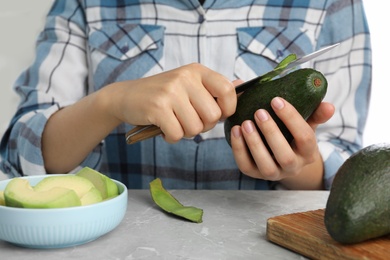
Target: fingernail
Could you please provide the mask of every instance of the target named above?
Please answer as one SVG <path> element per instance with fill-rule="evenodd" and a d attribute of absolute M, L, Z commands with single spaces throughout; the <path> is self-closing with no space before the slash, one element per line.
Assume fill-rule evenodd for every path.
<path fill-rule="evenodd" d="M 246 121 L 244 121 L 243 126 L 244 130 L 248 133 L 252 133 L 254 131 L 254 127 L 252 121 L 248 120 Z"/>
<path fill-rule="evenodd" d="M 273 107 L 279 110 L 283 108 L 284 107 L 284 103 L 282 99 L 278 97 L 274 97 L 276 98 L 272 99 L 271 104 Z"/>
<path fill-rule="evenodd" d="M 267 112 L 263 109 L 258 109 L 260 110 L 257 110 L 255 114 L 256 116 L 259 120 L 264 122 L 264 121 L 268 120 L 268 116 Z"/>
<path fill-rule="evenodd" d="M 236 126 L 232 128 L 232 133 L 234 137 L 238 139 L 239 138 L 241 137 L 241 131 L 239 126 Z"/>

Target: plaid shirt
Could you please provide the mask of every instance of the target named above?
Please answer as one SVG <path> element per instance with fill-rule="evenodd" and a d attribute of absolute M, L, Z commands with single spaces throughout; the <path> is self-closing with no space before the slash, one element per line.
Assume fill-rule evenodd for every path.
<path fill-rule="evenodd" d="M 341 41 L 339 47 L 305 65 L 321 71 L 328 79 L 329 87 L 325 100 L 333 103 L 337 110 L 333 118 L 316 130 L 320 152 L 324 160 L 326 189 L 330 187 L 335 173 L 342 163 L 362 146 L 362 135 L 368 111 L 371 82 L 371 53 L 370 38 L 362 1 L 330 0 L 302 1 L 252 1 L 220 0 L 208 1 L 202 6 L 195 0 L 114 1 L 70 0 L 57 0 L 48 14 L 46 24 L 37 41 L 35 62 L 16 80 L 15 89 L 21 98 L 20 106 L 2 140 L 1 147 L 1 170 L 11 176 L 45 174 L 41 149 L 41 136 L 48 118 L 62 107 L 69 105 L 112 82 L 135 79 L 148 76 L 194 62 L 201 63 L 233 80 L 237 78 L 248 80 L 271 69 L 288 54 L 295 53 L 300 56 Z M 167 144 L 160 136 L 132 145 L 126 145 L 124 134 L 133 127 L 125 124 L 120 126 L 101 142 L 78 167 L 89 166 L 125 183 L 130 188 L 148 188 L 148 182 L 159 176 L 168 189 L 267 189 L 274 187 L 272 182 L 252 179 L 240 173 L 234 160 L 231 149 L 224 138 L 223 123 L 219 123 L 215 128 L 192 139 L 184 139 L 175 144 Z"/>

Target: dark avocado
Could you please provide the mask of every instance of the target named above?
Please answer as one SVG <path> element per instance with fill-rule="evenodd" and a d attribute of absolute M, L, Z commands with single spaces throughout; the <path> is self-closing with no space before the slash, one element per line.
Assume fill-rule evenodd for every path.
<path fill-rule="evenodd" d="M 334 240 L 344 244 L 351 244 L 382 236 L 390 233 L 390 144 L 375 144 L 362 149 L 354 154 L 344 162 L 336 174 L 332 185 L 326 207 L 324 220 L 327 231 Z"/>
<path fill-rule="evenodd" d="M 327 81 L 323 74 L 316 70 L 307 68 L 308 69 L 300 69 L 290 73 L 283 77 L 271 81 L 263 82 L 255 82 L 251 81 L 251 85 L 238 99 L 236 111 L 233 115 L 226 119 L 224 126 L 226 140 L 231 145 L 230 139 L 231 137 L 231 128 L 236 125 L 241 125 L 243 121 L 248 120 L 254 121 L 254 115 L 255 111 L 261 108 L 266 109 L 275 121 L 283 134 L 289 143 L 293 142 L 293 137 L 290 132 L 281 120 L 277 117 L 270 104 L 273 97 L 282 97 L 295 107 L 305 120 L 310 116 L 319 105 L 325 96 L 327 89 Z M 261 133 L 259 129 L 257 129 L 268 149 L 272 153 L 264 137 Z"/>

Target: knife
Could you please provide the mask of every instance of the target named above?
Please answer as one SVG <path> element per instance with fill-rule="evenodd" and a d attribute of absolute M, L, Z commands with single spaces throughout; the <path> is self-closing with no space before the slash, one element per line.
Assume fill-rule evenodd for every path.
<path fill-rule="evenodd" d="M 276 68 L 273 70 L 253 79 L 246 82 L 236 87 L 236 92 L 237 94 L 242 92 L 249 88 L 253 83 L 253 82 L 262 81 L 267 81 L 264 79 L 275 77 L 279 75 L 283 75 L 287 73 L 289 71 L 300 65 L 309 61 L 321 55 L 338 46 L 341 43 L 337 43 L 332 45 L 331 45 L 306 55 L 293 61 L 289 63 L 285 66 L 284 67 Z"/>
<path fill-rule="evenodd" d="M 282 66 L 279 65 L 283 63 L 283 61 L 273 70 L 253 79 L 246 82 L 236 87 L 236 93 L 240 93 L 244 91 L 250 87 L 253 82 L 262 81 L 267 81 L 279 75 L 284 75 L 289 71 L 300 65 L 313 59 L 338 46 L 341 43 L 337 43 L 316 51 L 294 60 Z M 127 144 L 133 144 L 146 139 L 162 134 L 162 132 L 160 128 L 154 125 L 148 125 L 144 126 L 137 126 L 132 129 L 126 133 L 126 140 Z"/>

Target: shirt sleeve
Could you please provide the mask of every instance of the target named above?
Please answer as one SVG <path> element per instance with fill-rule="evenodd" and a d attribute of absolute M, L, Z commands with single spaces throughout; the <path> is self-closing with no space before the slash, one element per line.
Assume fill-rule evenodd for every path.
<path fill-rule="evenodd" d="M 87 81 L 88 77 L 87 59 L 85 15 L 81 5 L 75 0 L 56 1 L 47 15 L 44 29 L 38 37 L 36 45 L 36 57 L 32 65 L 20 75 L 13 87 L 21 99 L 18 109 L 2 139 L 0 149 L 2 160 L 0 164 L 0 169 L 10 177 L 25 175 L 37 175 L 46 173 L 43 160 L 41 146 L 42 135 L 47 121 L 56 111 L 79 100 L 88 93 Z M 85 160 L 82 164 L 94 167 L 99 163 L 101 147 L 99 145 Z"/>
<path fill-rule="evenodd" d="M 363 144 L 362 137 L 368 113 L 371 87 L 372 69 L 370 35 L 364 11 L 362 1 L 338 1 L 328 7 L 323 26 L 318 38 L 318 48 L 340 42 L 341 44 L 322 59 L 315 62 L 315 68 L 324 73 L 328 81 L 328 90 L 325 100 L 333 103 L 336 109 L 335 113 L 331 120 L 317 129 L 319 148 L 324 161 L 325 172 L 324 177 L 325 188 L 330 189 L 334 177 L 338 169 L 349 156 L 362 148 Z"/>

